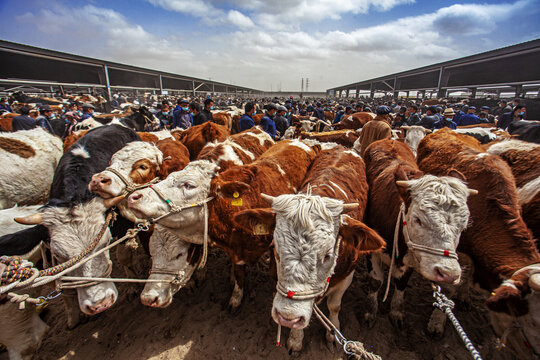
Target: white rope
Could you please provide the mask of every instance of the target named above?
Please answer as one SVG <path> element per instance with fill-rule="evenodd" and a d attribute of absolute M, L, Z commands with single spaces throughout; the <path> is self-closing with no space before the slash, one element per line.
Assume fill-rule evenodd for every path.
<path fill-rule="evenodd" d="M 401 203 L 400 209 L 398 213 L 394 233 L 393 245 L 390 265 L 387 279 L 387 283 L 385 293 L 382 302 L 386 301 L 389 291 L 390 287 L 391 277 L 396 256 L 399 256 L 399 249 L 398 245 L 399 235 L 399 231 L 401 223 L 401 220 L 404 216 L 405 208 L 404 203 Z"/>

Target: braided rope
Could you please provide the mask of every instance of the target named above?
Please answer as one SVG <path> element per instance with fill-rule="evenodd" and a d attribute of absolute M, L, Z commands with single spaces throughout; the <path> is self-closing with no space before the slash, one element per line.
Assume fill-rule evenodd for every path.
<path fill-rule="evenodd" d="M 452 311 L 454 307 L 454 302 L 447 298 L 441 291 L 440 286 L 433 285 L 434 289 L 433 297 L 437 300 L 432 305 L 445 313 L 452 323 L 458 334 L 464 343 L 466 348 L 470 352 L 473 359 L 476 360 L 482 360 L 482 357 L 476 349 Z"/>
<path fill-rule="evenodd" d="M 19 256 L 2 256 L 0 259 L 0 263 L 7 265 L 4 270 L 0 276 L 0 285 L 4 286 L 5 285 L 18 281 L 24 280 L 31 277 L 33 274 L 32 270 L 33 264 Z"/>
<path fill-rule="evenodd" d="M 156 177 L 148 182 L 140 185 L 134 183 L 130 180 L 125 177 L 117 170 L 113 168 L 109 167 L 104 170 L 110 172 L 117 176 L 124 184 L 125 188 L 121 195 L 123 196 L 127 196 L 136 191 L 147 187 L 160 181 L 160 179 Z"/>

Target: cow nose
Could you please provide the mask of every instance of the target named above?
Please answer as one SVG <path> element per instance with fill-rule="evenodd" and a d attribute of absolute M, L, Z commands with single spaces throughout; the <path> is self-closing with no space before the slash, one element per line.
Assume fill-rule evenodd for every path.
<path fill-rule="evenodd" d="M 101 178 L 100 183 L 102 185 L 110 185 L 111 183 L 111 179 L 109 177 L 105 177 L 105 176 Z"/>
<path fill-rule="evenodd" d="M 155 294 L 156 295 L 146 294 L 142 293 L 140 297 L 143 305 L 151 307 L 157 307 L 159 304 L 159 295 Z"/>
<path fill-rule="evenodd" d="M 300 328 L 304 322 L 304 316 L 297 317 L 291 316 L 285 316 L 282 314 L 276 309 L 276 316 L 279 324 L 283 326 L 288 327 L 292 329 Z"/>
<path fill-rule="evenodd" d="M 452 284 L 456 282 L 460 277 L 460 275 L 452 274 L 449 273 L 445 270 L 440 267 L 436 266 L 435 267 L 434 269 L 435 273 L 435 277 L 437 282 L 451 283 Z"/>
<path fill-rule="evenodd" d="M 139 201 L 139 200 L 144 196 L 140 193 L 135 192 L 129 196 L 128 201 L 129 204 L 133 204 Z"/>

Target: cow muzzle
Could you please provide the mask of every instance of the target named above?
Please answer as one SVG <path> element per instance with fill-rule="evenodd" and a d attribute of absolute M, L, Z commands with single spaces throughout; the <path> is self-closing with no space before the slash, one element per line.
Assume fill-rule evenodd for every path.
<path fill-rule="evenodd" d="M 304 316 L 300 316 L 298 317 L 281 314 L 279 311 L 274 308 L 273 313 L 273 317 L 275 322 L 280 325 L 283 326 L 293 329 L 301 329 L 305 327 L 306 325 L 306 321 Z"/>

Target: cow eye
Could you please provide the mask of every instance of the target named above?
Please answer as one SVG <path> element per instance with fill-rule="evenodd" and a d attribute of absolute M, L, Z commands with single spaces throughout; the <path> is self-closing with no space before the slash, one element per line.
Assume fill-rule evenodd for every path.
<path fill-rule="evenodd" d="M 147 166 L 143 164 L 142 164 L 138 166 L 140 167 L 139 168 L 143 170 L 147 170 Z"/>
<path fill-rule="evenodd" d="M 192 189 L 196 187 L 189 183 L 184 183 L 182 186 L 187 189 Z"/>
<path fill-rule="evenodd" d="M 422 226 L 422 223 L 420 219 L 415 217 L 414 220 L 414 222 L 420 226 Z"/>
<path fill-rule="evenodd" d="M 327 254 L 326 254 L 323 260 L 323 264 L 330 260 L 332 256 L 333 255 L 329 253 Z"/>

